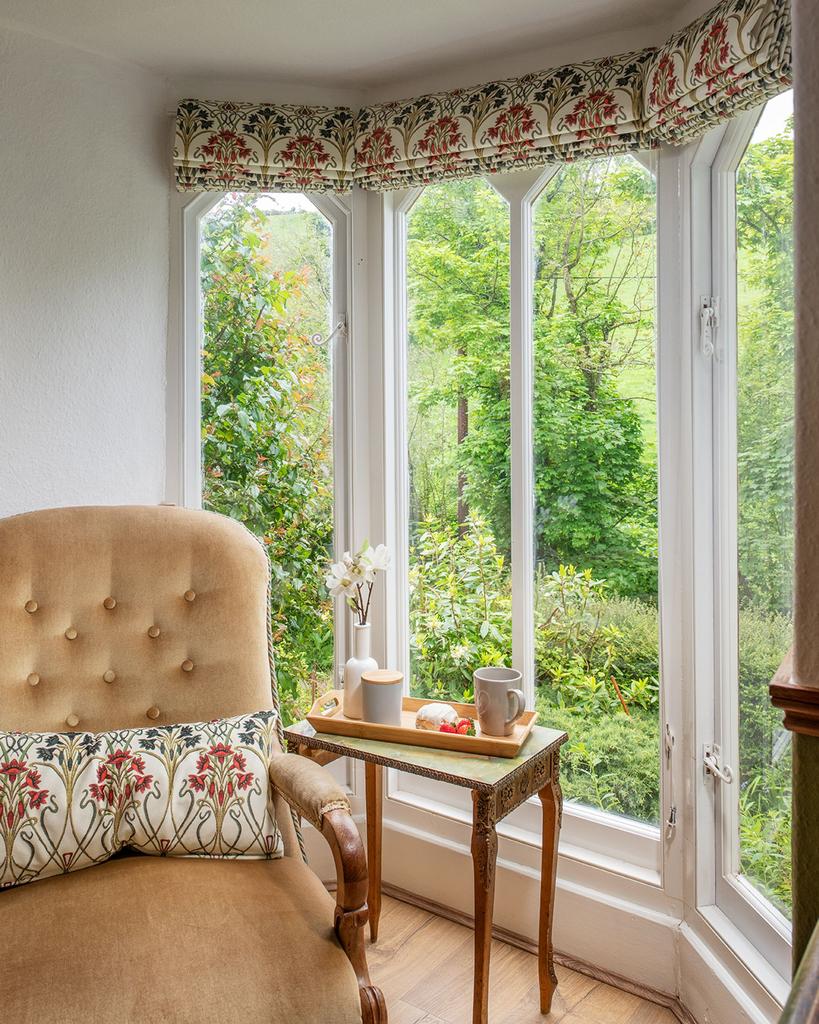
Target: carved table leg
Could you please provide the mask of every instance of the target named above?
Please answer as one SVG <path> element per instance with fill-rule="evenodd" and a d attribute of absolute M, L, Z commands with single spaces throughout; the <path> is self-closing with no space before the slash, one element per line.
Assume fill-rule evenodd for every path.
<path fill-rule="evenodd" d="M 377 941 L 381 904 L 382 814 L 383 782 L 381 765 L 365 762 L 365 773 L 367 837 L 367 854 L 369 877 L 368 899 L 370 931 L 371 941 Z"/>
<path fill-rule="evenodd" d="M 542 851 L 538 959 L 540 999 L 541 1013 L 546 1014 L 550 1012 L 553 994 L 557 985 L 557 977 L 554 969 L 552 939 L 558 844 L 562 812 L 562 795 L 559 782 L 559 755 L 553 754 L 549 782 L 539 792 L 543 812 L 542 827 Z"/>
<path fill-rule="evenodd" d="M 497 849 L 497 836 L 495 828 L 495 795 L 473 790 L 473 818 L 472 849 L 474 880 L 474 971 L 473 994 L 473 1024 L 487 1024 L 490 958 Z"/>

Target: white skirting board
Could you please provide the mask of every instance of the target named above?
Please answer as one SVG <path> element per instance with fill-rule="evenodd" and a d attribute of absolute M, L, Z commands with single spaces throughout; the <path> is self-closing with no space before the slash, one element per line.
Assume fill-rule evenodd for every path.
<path fill-rule="evenodd" d="M 649 907 L 615 894 L 621 880 L 605 871 L 599 871 L 599 886 L 567 878 L 561 865 L 558 877 L 554 934 L 555 948 L 567 956 L 630 980 L 633 984 L 676 998 L 699 1024 L 775 1024 L 781 1011 L 780 1005 L 702 921 L 685 922 L 671 912 Z M 464 915 L 472 914 L 472 866 L 469 846 L 386 819 L 383 828 L 383 882 Z M 494 925 L 532 944 L 537 940 L 539 874 L 530 867 L 513 860 L 515 844 L 501 839 L 497 870 Z M 308 826 L 304 830 L 309 863 L 324 882 L 335 883 L 334 866 L 324 839 Z M 357 815 L 359 829 L 363 827 L 363 816 Z"/>

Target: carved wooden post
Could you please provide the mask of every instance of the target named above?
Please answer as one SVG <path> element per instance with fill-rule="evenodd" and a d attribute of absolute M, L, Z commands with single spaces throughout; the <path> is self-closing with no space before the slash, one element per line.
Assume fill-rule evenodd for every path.
<path fill-rule="evenodd" d="M 815 59 L 819 43 L 819 7 L 814 0 L 793 0 L 793 31 L 795 99 L 795 282 L 796 296 L 795 604 L 793 666 L 790 674 L 781 671 L 771 685 L 772 702 L 785 710 L 785 725 L 793 731 L 793 964 L 799 964 L 819 915 L 819 671 L 819 233 L 819 119 L 819 62 Z"/>

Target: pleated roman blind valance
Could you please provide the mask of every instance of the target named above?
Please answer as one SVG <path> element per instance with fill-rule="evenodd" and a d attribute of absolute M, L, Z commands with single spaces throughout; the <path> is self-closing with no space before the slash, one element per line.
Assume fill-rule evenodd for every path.
<path fill-rule="evenodd" d="M 721 120 L 758 104 L 791 85 L 791 33 L 789 0 L 724 0 L 716 8 L 673 36 L 656 52 L 647 66 L 644 119 L 645 130 L 654 142 L 681 143 L 701 135 Z"/>
<path fill-rule="evenodd" d="M 177 186 L 182 191 L 270 191 L 274 190 L 336 192 L 349 191 L 353 184 L 355 116 L 350 108 L 203 101 L 186 99 L 177 107 L 174 158 Z"/>
<path fill-rule="evenodd" d="M 643 69 L 649 54 L 643 51 L 459 90 L 424 96 L 415 99 L 366 107 L 358 113 L 355 179 L 362 187 L 379 190 L 480 173 L 576 159 L 585 156 L 647 148 L 641 127 Z"/>
<path fill-rule="evenodd" d="M 716 124 L 791 85 L 790 0 L 724 0 L 658 48 L 586 62 L 474 87 L 370 106 L 360 109 L 184 100 L 178 107 L 174 159 L 179 190 L 250 190 L 349 191 L 354 183 L 378 191 L 460 177 L 650 148 L 662 142 L 680 144 L 705 133 Z"/>

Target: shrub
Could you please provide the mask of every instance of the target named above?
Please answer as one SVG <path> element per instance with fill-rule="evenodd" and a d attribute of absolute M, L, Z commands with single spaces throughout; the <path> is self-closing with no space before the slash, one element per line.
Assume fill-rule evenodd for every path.
<path fill-rule="evenodd" d="M 472 517 L 462 535 L 457 529 L 423 525 L 410 554 L 410 616 L 413 690 L 423 696 L 472 701 L 472 672 L 476 667 L 504 663 L 511 659 L 511 608 L 508 579 L 505 563 L 483 521 Z"/>
<path fill-rule="evenodd" d="M 582 712 L 552 707 L 540 693 L 536 704 L 540 713 L 540 724 L 569 733 L 569 741 L 562 749 L 561 781 L 565 797 L 611 812 L 654 823 L 659 822 L 659 730 L 657 716 L 640 713 L 629 718 L 622 713 L 597 719 L 584 716 Z"/>
<path fill-rule="evenodd" d="M 539 574 L 536 587 L 536 663 L 537 683 L 548 702 L 557 706 L 584 710 L 588 713 L 610 714 L 627 708 L 630 713 L 640 709 L 656 713 L 659 707 L 658 662 L 658 619 L 656 609 L 637 601 L 618 599 L 607 601 L 605 581 L 593 579 L 591 570 L 577 570 L 572 566 L 560 566 L 556 572 Z"/>

